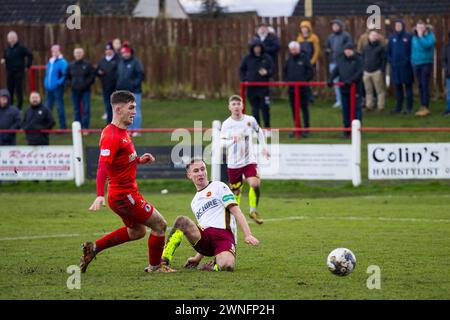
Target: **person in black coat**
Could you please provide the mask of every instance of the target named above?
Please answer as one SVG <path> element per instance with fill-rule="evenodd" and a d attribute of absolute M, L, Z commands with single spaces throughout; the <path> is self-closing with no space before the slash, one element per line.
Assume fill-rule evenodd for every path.
<path fill-rule="evenodd" d="M 268 81 L 273 74 L 273 62 L 271 57 L 265 53 L 264 47 L 260 41 L 255 39 L 250 42 L 249 47 L 249 53 L 244 57 L 240 66 L 240 80 L 242 81 L 261 82 Z M 264 123 L 264 127 L 270 128 L 270 105 L 269 86 L 249 86 L 247 89 L 247 94 L 252 110 L 252 114 L 260 126 L 260 109 L 262 112 Z"/>
<path fill-rule="evenodd" d="M 310 62 L 310 58 L 303 50 L 302 52 L 300 43 L 296 41 L 291 41 L 289 45 L 290 56 L 285 63 L 283 70 L 283 77 L 284 81 L 312 81 L 314 74 L 313 68 Z M 300 86 L 300 103 L 302 114 L 304 128 L 310 128 L 308 105 L 309 101 L 309 86 Z M 290 106 L 291 106 L 292 117 L 295 123 L 295 87 L 290 86 L 288 90 Z M 308 132 L 302 132 L 302 137 L 308 137 Z"/>
<path fill-rule="evenodd" d="M 111 104 L 110 99 L 111 94 L 115 91 L 117 82 L 117 69 L 120 57 L 115 53 L 112 43 L 107 43 L 105 47 L 105 55 L 98 63 L 96 71 L 96 75 L 100 78 L 102 86 L 103 98 L 105 109 L 107 115 L 106 119 L 106 123 L 109 124 L 112 120 L 112 108 Z"/>
<path fill-rule="evenodd" d="M 2 63 L 6 63 L 7 85 L 9 91 L 11 95 L 11 104 L 14 104 L 14 92 L 16 92 L 18 100 L 17 106 L 21 111 L 23 102 L 23 80 L 25 72 L 25 68 L 27 69 L 31 67 L 33 60 L 33 53 L 27 48 L 18 42 L 18 34 L 14 31 L 10 31 L 7 36 L 9 46 L 4 51 L 4 55 L 1 61 Z"/>
<path fill-rule="evenodd" d="M 328 85 L 329 87 L 333 86 L 333 80 L 339 76 L 341 82 L 345 83 L 343 87 L 341 87 L 343 120 L 345 128 L 350 128 L 351 123 L 350 114 L 351 89 L 351 85 L 355 84 L 356 88 L 355 107 L 355 118 L 361 120 L 362 115 L 361 112 L 361 103 L 360 101 L 362 89 L 363 63 L 361 56 L 355 52 L 353 43 L 347 43 L 344 48 L 344 53 L 337 57 L 337 65 L 331 74 L 328 80 Z M 350 137 L 350 132 L 344 132 L 346 137 Z"/>
<path fill-rule="evenodd" d="M 39 130 L 52 129 L 55 125 L 55 121 L 51 112 L 49 108 L 45 107 L 41 102 L 41 98 L 39 93 L 35 91 L 32 91 L 29 98 L 30 106 L 26 110 L 22 122 L 22 128 L 25 130 L 31 130 L 31 133 L 26 131 L 26 139 L 29 145 L 33 146 L 40 145 L 49 145 L 49 133 L 33 132 L 32 130 Z"/>
<path fill-rule="evenodd" d="M 81 122 L 82 128 L 85 129 L 89 128 L 90 116 L 90 89 L 95 80 L 95 71 L 91 63 L 84 59 L 84 50 L 81 48 L 74 48 L 74 56 L 75 60 L 68 66 L 66 78 L 72 90 L 72 99 L 74 111 L 74 120 Z M 81 116 L 81 108 L 83 112 Z"/>
<path fill-rule="evenodd" d="M 264 23 L 259 23 L 255 37 L 255 39 L 260 40 L 264 48 L 264 52 L 269 55 L 272 59 L 273 63 L 273 74 L 274 78 L 277 78 L 278 64 L 278 55 L 280 48 L 280 41 L 278 37 L 272 29 L 271 33 L 271 27 Z"/>
<path fill-rule="evenodd" d="M 15 107 L 10 104 L 10 95 L 8 89 L 0 89 L 0 129 L 20 129 L 20 111 Z M 16 133 L 0 133 L 0 145 L 7 146 L 12 146 L 16 145 Z"/>

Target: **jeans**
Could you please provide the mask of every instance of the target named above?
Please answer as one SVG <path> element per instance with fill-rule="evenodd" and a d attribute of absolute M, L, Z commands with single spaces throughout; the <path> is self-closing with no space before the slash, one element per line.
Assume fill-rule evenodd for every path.
<path fill-rule="evenodd" d="M 342 105 L 341 91 L 339 86 L 334 86 L 336 99 L 336 103 Z M 336 63 L 330 63 L 329 65 L 329 69 L 330 75 L 332 71 L 337 67 Z M 338 77 L 333 80 L 334 83 L 339 82 L 339 77 Z"/>
<path fill-rule="evenodd" d="M 66 124 L 65 109 L 63 95 L 64 97 L 64 86 L 61 86 L 57 88 L 52 90 L 47 90 L 46 93 L 46 106 L 52 111 L 55 100 L 56 98 L 57 108 L 58 118 L 60 129 L 65 129 L 67 128 Z"/>
<path fill-rule="evenodd" d="M 430 63 L 428 64 L 414 65 L 414 70 L 418 84 L 420 96 L 421 106 L 423 106 L 429 108 L 430 94 L 429 87 L 430 77 L 432 72 L 433 66 L 434 65 Z"/>
<path fill-rule="evenodd" d="M 403 87 L 405 86 L 407 103 L 407 109 L 405 109 L 409 112 L 412 112 L 413 108 L 413 87 L 412 83 L 410 84 L 396 84 L 395 87 L 396 101 L 396 105 L 395 110 L 401 113 L 403 106 L 404 95 L 404 91 Z"/>
<path fill-rule="evenodd" d="M 81 122 L 82 129 L 89 129 L 90 113 L 90 91 L 76 92 L 72 91 L 72 99 L 74 114 L 74 121 Z"/>
<path fill-rule="evenodd" d="M 134 93 L 134 95 L 136 99 L 136 114 L 134 118 L 133 124 L 129 126 L 129 129 L 141 129 L 142 114 L 141 113 L 141 93 Z"/>
<path fill-rule="evenodd" d="M 450 78 L 446 78 L 446 91 L 447 103 L 446 112 L 450 112 Z"/>
<path fill-rule="evenodd" d="M 103 99 L 104 103 L 105 111 L 107 115 L 106 124 L 107 124 L 111 123 L 113 114 L 112 112 L 112 108 L 110 99 L 111 95 L 114 91 L 103 91 Z"/>

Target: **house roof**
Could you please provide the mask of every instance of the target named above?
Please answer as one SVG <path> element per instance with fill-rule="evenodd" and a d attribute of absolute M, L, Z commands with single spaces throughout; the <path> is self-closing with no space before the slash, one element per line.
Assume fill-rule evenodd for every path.
<path fill-rule="evenodd" d="M 70 5 L 76 4 L 80 6 L 82 17 L 83 15 L 92 16 L 132 16 L 135 8 L 139 0 L 1 0 L 0 9 L 0 23 L 34 23 L 38 24 L 51 23 L 61 23 L 65 22 L 68 16 L 67 9 Z"/>
<path fill-rule="evenodd" d="M 312 0 L 313 16 L 341 16 L 362 15 L 366 15 L 367 8 L 371 5 L 377 5 L 380 7 L 382 15 L 397 15 L 401 14 L 408 15 L 433 14 L 450 14 L 450 9 L 449 0 L 364 0 L 355 1 L 353 0 L 341 0 L 337 1 L 333 0 Z M 299 0 L 293 12 L 293 16 L 305 16 L 304 6 L 305 0 Z"/>

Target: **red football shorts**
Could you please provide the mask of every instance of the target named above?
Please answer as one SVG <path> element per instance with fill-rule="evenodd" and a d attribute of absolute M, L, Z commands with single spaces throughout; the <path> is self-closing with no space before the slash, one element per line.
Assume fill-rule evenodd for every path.
<path fill-rule="evenodd" d="M 240 168 L 236 168 L 234 169 L 228 168 L 227 171 L 229 179 L 229 183 L 232 185 L 243 181 L 243 176 L 247 177 L 245 178 L 254 177 L 259 177 L 257 166 L 257 164 L 249 164 L 245 166 Z"/>
<path fill-rule="evenodd" d="M 133 192 L 135 193 L 126 194 L 118 196 L 108 196 L 108 205 L 116 214 L 120 216 L 124 224 L 129 228 L 133 228 L 136 224 L 140 224 L 145 225 L 146 222 L 151 216 L 153 214 L 154 208 L 151 204 L 147 202 L 139 192 Z"/>
<path fill-rule="evenodd" d="M 201 234 L 201 238 L 193 247 L 197 252 L 203 255 L 208 257 L 215 256 L 222 252 L 227 251 L 232 252 L 230 253 L 235 254 L 235 242 L 233 233 L 230 230 L 211 227 L 204 229 L 198 227 Z"/>

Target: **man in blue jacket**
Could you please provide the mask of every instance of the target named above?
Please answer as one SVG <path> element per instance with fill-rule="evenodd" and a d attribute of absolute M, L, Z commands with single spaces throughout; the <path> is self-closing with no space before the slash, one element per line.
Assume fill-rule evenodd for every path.
<path fill-rule="evenodd" d="M 10 104 L 10 95 L 8 89 L 0 89 L 0 129 L 20 129 L 20 111 L 15 107 Z M 0 145 L 7 146 L 16 145 L 16 133 L 0 133 Z"/>
<path fill-rule="evenodd" d="M 425 117 L 431 113 L 429 107 L 430 97 L 429 82 L 433 69 L 435 42 L 435 37 L 430 26 L 426 26 L 424 22 L 419 21 L 416 26 L 412 39 L 412 45 L 411 60 L 418 84 L 420 96 L 421 108 L 414 115 L 421 117 Z"/>
<path fill-rule="evenodd" d="M 46 105 L 52 112 L 55 99 L 57 104 L 58 120 L 60 129 L 67 129 L 66 122 L 64 100 L 64 87 L 68 63 L 61 53 L 61 49 L 59 45 L 56 44 L 51 47 L 51 54 L 52 56 L 46 66 L 46 70 L 44 82 L 44 86 L 46 93 Z"/>
<path fill-rule="evenodd" d="M 405 24 L 403 20 L 400 19 L 395 21 L 395 33 L 388 38 L 387 58 L 392 70 L 392 81 L 395 85 L 396 101 L 396 106 L 390 113 L 398 113 L 402 112 L 404 96 L 404 88 L 406 92 L 407 105 L 405 114 L 409 114 L 412 113 L 413 107 L 413 90 L 412 88 L 414 80 L 413 71 L 411 63 L 411 46 L 412 34 L 405 31 Z"/>
<path fill-rule="evenodd" d="M 121 49 L 122 59 L 119 61 L 117 69 L 117 79 L 116 90 L 126 90 L 132 92 L 136 99 L 136 113 L 133 124 L 128 127 L 130 129 L 140 129 L 142 120 L 141 107 L 141 103 L 142 83 L 144 76 L 143 66 L 139 60 L 135 58 L 131 47 L 125 44 Z M 139 132 L 133 132 L 132 137 L 140 136 Z"/>

